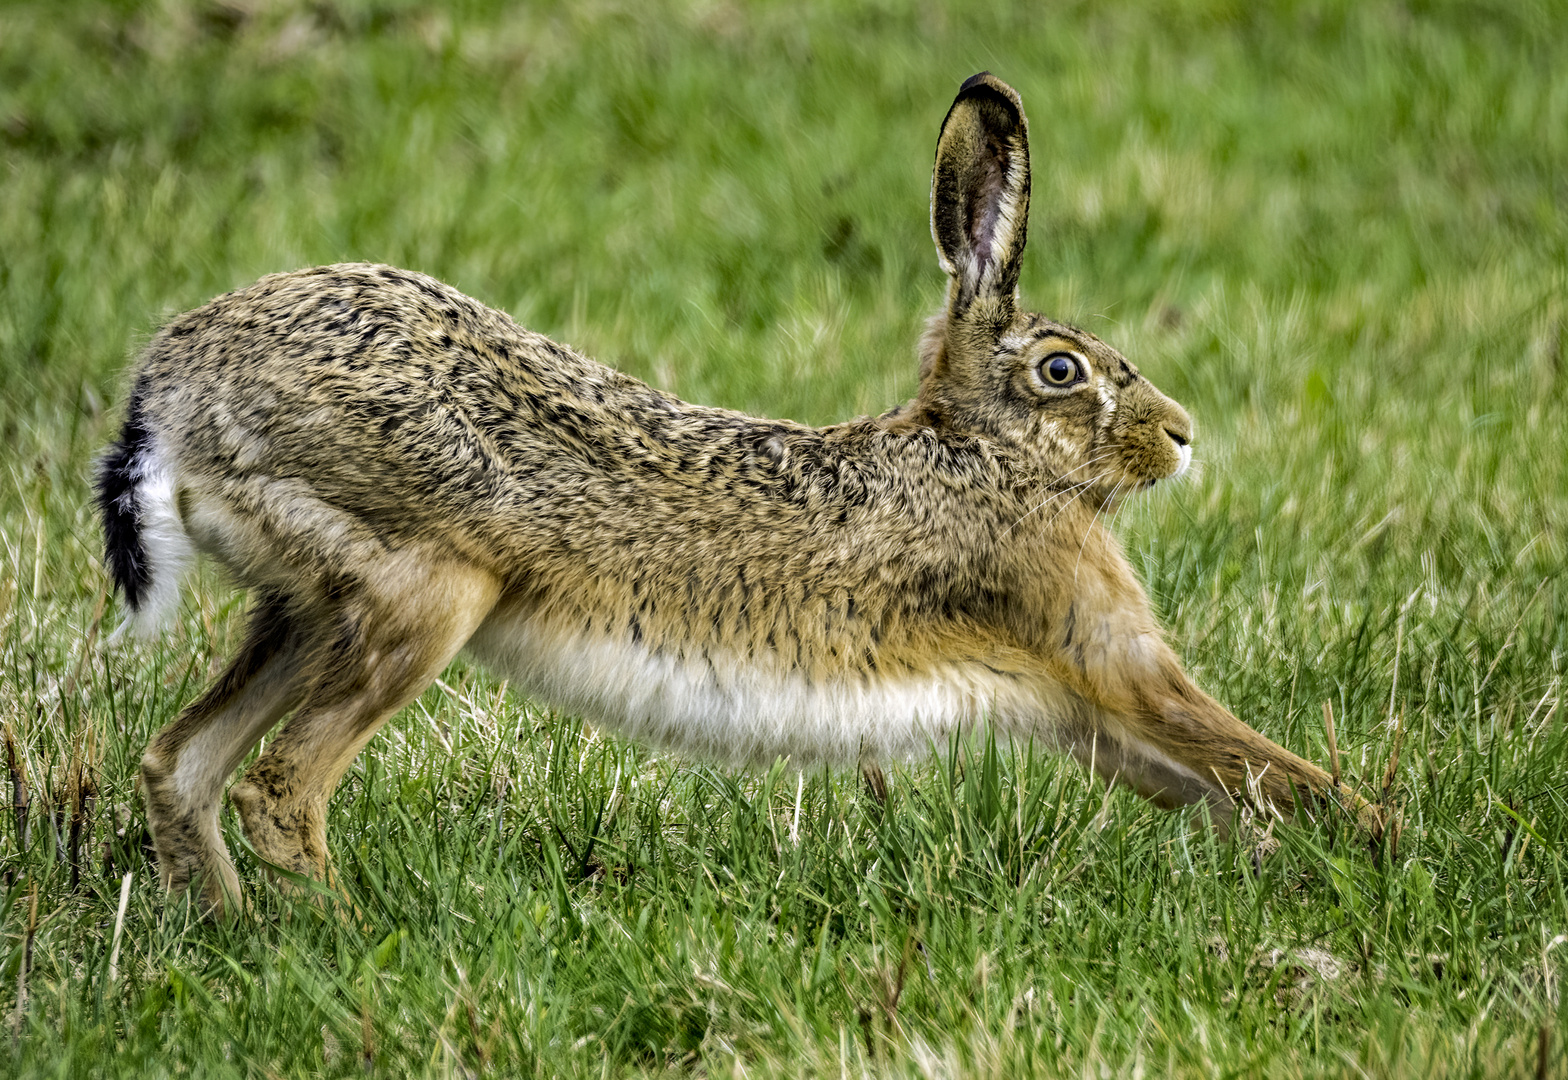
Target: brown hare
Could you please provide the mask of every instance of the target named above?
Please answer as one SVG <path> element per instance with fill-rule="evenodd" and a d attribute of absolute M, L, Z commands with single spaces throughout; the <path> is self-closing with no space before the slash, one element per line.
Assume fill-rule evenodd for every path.
<path fill-rule="evenodd" d="M 139 360 L 121 439 L 105 455 L 98 483 L 110 566 L 137 628 L 151 631 L 177 604 L 182 570 L 196 551 L 211 555 L 251 592 L 248 637 L 221 676 L 149 743 L 141 764 L 148 817 L 165 885 L 179 891 L 199 879 L 202 903 L 216 912 L 238 900 L 238 880 L 219 833 L 223 785 L 264 733 L 292 714 L 229 794 L 251 844 L 270 864 L 319 878 L 327 873 L 325 813 L 334 786 L 377 729 L 463 652 L 540 700 L 630 737 L 692 755 L 743 763 L 871 762 L 914 755 L 972 725 L 1056 747 L 1166 808 L 1206 801 L 1224 819 L 1238 802 L 1284 808 L 1338 798 L 1373 813 L 1323 771 L 1246 726 L 1194 685 L 1163 638 L 1138 580 L 1099 516 L 1119 500 L 1184 471 L 1190 459 L 1190 417 L 1102 340 L 1017 307 L 1030 184 L 1026 118 L 1016 92 L 986 72 L 965 81 L 939 132 L 931 197 L 932 230 L 949 292 L 921 342 L 918 396 L 888 413 L 818 429 L 689 404 L 564 348 L 427 276 L 383 266 L 342 264 L 267 277 L 169 322 Z"/>

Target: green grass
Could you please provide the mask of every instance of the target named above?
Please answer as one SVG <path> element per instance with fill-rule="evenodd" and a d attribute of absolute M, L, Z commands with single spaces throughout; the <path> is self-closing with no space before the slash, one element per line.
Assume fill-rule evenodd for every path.
<path fill-rule="evenodd" d="M 1157 2 L 1099 5 L 427 4 L 397 1 L 181 3 L 0 6 L 0 706 L 31 795 L 28 843 L 0 806 L 0 1075 L 607 1075 L 1534 1075 L 1544 1031 L 1549 1075 L 1567 1070 L 1568 584 L 1568 20 L 1559 4 Z M 332 813 L 334 856 L 357 917 L 279 898 L 241 852 L 255 916 L 239 926 L 201 926 L 157 891 L 134 775 L 140 749 L 232 648 L 244 601 L 207 576 L 165 642 L 106 653 L 98 629 L 105 584 L 87 483 L 94 453 L 113 435 L 127 360 L 165 317 L 267 272 L 334 260 L 378 259 L 430 272 L 551 335 L 691 399 L 820 423 L 881 409 L 914 391 L 913 340 L 942 293 L 924 210 L 936 128 L 960 80 L 986 67 L 1018 86 L 1033 119 L 1034 207 L 1025 299 L 1109 338 L 1197 417 L 1199 477 L 1123 511 L 1116 524 L 1181 652 L 1205 686 L 1276 740 L 1326 762 L 1322 704 L 1333 703 L 1346 772 L 1380 794 L 1399 715 L 1406 731 L 1387 799 L 1405 821 L 1398 847 L 1371 854 L 1338 824 L 1275 827 L 1279 850 L 1258 860 L 1255 831 L 1227 843 L 1026 748 L 951 747 L 896 774 L 886 812 L 867 802 L 852 775 L 729 772 L 608 741 L 460 666 L 387 727 L 343 784 Z M 115 979 L 109 978 L 122 875 L 132 874 Z"/>

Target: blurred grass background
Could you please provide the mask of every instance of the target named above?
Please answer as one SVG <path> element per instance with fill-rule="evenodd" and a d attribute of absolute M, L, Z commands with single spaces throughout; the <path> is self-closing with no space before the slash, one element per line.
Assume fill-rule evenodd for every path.
<path fill-rule="evenodd" d="M 9 3 L 0 8 L 0 697 L 14 807 L 0 813 L 0 1070 L 22 1075 L 1041 1075 L 1563 1075 L 1565 890 L 1568 558 L 1568 14 L 1559 3 L 1144 2 L 1127 4 L 420 3 L 413 0 Z M 961 79 L 987 68 L 1017 86 L 1031 115 L 1035 191 L 1025 301 L 1107 337 L 1197 418 L 1199 476 L 1125 510 L 1116 523 L 1179 647 L 1205 686 L 1276 740 L 1326 762 L 1323 703 L 1332 703 L 1347 773 L 1402 812 L 1400 844 L 1369 855 L 1336 823 L 1275 829 L 1282 850 L 1255 862 L 1250 838 L 1225 845 L 1047 758 L 975 745 L 898 773 L 886 814 L 865 802 L 852 776 L 734 773 L 639 752 L 527 704 L 461 665 L 387 728 L 335 800 L 332 841 L 357 917 L 296 905 L 263 888 L 242 851 L 256 916 L 238 927 L 200 927 L 158 895 L 133 776 L 141 745 L 222 661 L 244 604 L 209 574 L 164 644 L 105 654 L 98 626 L 112 619 L 87 487 L 93 456 L 114 433 L 128 359 L 166 317 L 269 272 L 340 260 L 381 260 L 435 274 L 537 329 L 690 399 L 823 424 L 884 408 L 914 392 L 913 338 L 942 295 L 925 210 L 936 129 Z"/>

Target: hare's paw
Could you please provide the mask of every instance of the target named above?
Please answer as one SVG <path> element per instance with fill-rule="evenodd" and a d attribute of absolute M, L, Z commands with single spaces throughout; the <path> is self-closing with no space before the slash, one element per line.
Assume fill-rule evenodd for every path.
<path fill-rule="evenodd" d="M 271 778 L 253 769 L 230 789 L 229 798 L 239 815 L 245 836 L 261 859 L 270 867 L 323 882 L 327 881 L 327 859 L 324 810 L 311 800 L 294 797 L 288 786 L 271 782 Z M 287 892 L 296 884 L 284 875 L 273 874 L 279 885 Z"/>
<path fill-rule="evenodd" d="M 163 759 L 151 749 L 143 758 L 141 772 L 148 823 L 153 839 L 162 885 L 173 895 L 183 894 L 194 884 L 198 890 L 198 907 L 206 918 L 220 919 L 242 909 L 240 882 L 219 834 L 215 807 L 192 805 L 182 798 Z"/>

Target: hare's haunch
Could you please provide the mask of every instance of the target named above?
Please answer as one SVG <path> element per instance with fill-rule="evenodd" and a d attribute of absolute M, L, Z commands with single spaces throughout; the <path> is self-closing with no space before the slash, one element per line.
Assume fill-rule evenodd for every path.
<path fill-rule="evenodd" d="M 197 551 L 212 556 L 252 593 L 249 635 L 226 671 L 147 746 L 141 770 L 163 881 L 178 890 L 200 877 L 203 902 L 219 910 L 239 888 L 216 819 L 223 785 L 253 745 L 283 716 L 290 717 L 230 793 L 251 843 L 269 863 L 319 877 L 327 874 L 324 809 L 340 776 L 381 725 L 463 650 L 531 695 L 631 737 L 694 754 L 742 762 L 866 761 L 911 755 L 981 722 L 1008 736 L 1056 746 L 1166 807 L 1206 800 L 1221 814 L 1239 800 L 1282 806 L 1332 795 L 1329 776 L 1237 720 L 1190 682 L 1162 638 L 1140 585 L 1098 515 L 1121 499 L 1187 468 L 1191 421 L 1114 350 L 1089 334 L 1018 309 L 1015 290 L 1025 239 L 1030 177 L 1026 120 L 1014 90 L 985 73 L 965 82 L 940 131 L 932 190 L 932 230 L 950 289 L 922 344 L 918 396 L 886 414 L 820 429 L 687 404 L 520 327 L 507 317 L 427 277 L 383 266 L 337 265 L 269 277 L 171 321 L 153 340 L 137 368 L 122 439 L 105 455 L 99 483 L 110 565 L 138 628 L 152 630 L 177 604 L 182 568 Z"/>

